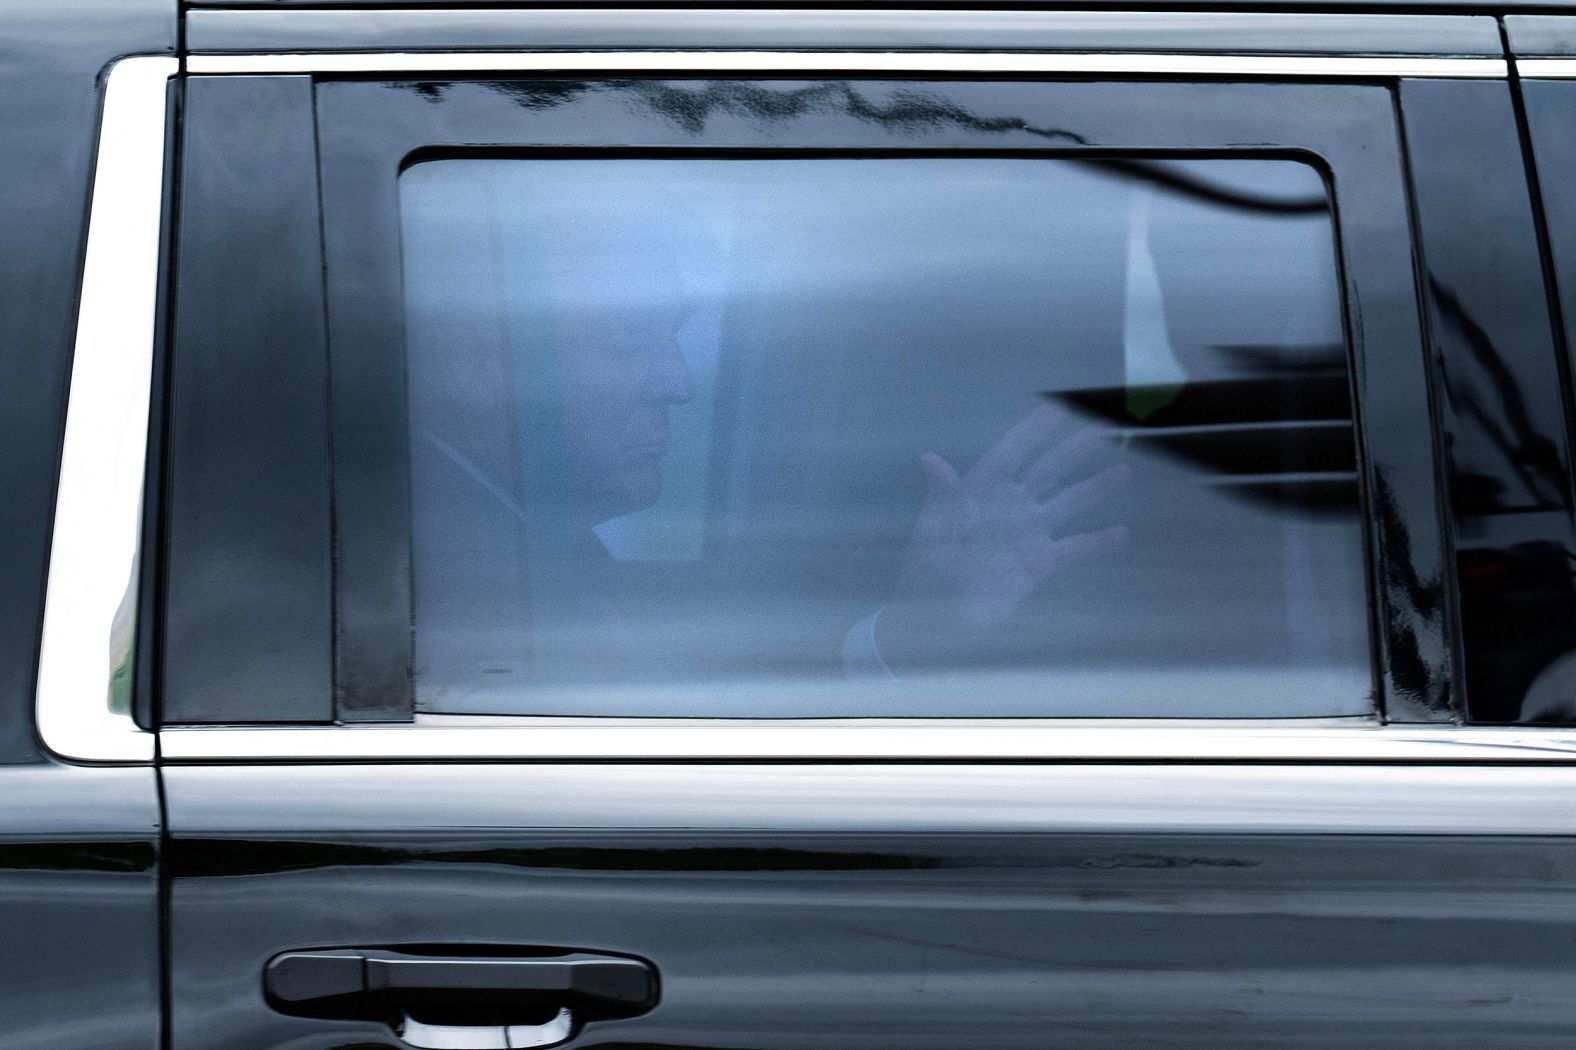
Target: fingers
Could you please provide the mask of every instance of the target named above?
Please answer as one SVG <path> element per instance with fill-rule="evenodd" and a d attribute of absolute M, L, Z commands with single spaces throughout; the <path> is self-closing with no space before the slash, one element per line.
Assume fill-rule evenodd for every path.
<path fill-rule="evenodd" d="M 921 457 L 920 465 L 925 478 L 926 488 L 925 498 L 915 528 L 916 536 L 921 542 L 933 544 L 940 543 L 949 529 L 956 521 L 961 503 L 962 482 L 955 469 L 941 456 L 933 452 L 927 452 Z"/>
<path fill-rule="evenodd" d="M 1126 543 L 1131 535 L 1127 525 L 1114 525 L 1104 529 L 1069 537 L 1058 541 L 1059 561 L 1056 568 L 1063 568 L 1108 554 Z"/>
<path fill-rule="evenodd" d="M 1085 426 L 1038 457 L 1022 474 L 1022 482 L 1026 490 L 1033 498 L 1041 499 L 1050 494 L 1067 478 L 1092 465 L 1106 443 L 1104 433 L 1095 426 Z"/>
<path fill-rule="evenodd" d="M 1127 464 L 1117 464 L 1081 482 L 1065 487 L 1041 506 L 1041 516 L 1047 529 L 1055 531 L 1067 522 L 1104 502 L 1122 490 L 1132 478 L 1132 470 Z"/>
<path fill-rule="evenodd" d="M 969 473 L 970 477 L 986 481 L 1014 476 L 1029 460 L 1031 456 L 1050 441 L 1059 429 L 1064 416 L 1051 405 L 1042 404 L 1027 415 L 1013 427 L 991 448 L 985 453 Z"/>
<path fill-rule="evenodd" d="M 1031 551 L 1029 559 L 1031 571 L 1041 580 L 1068 567 L 1100 557 L 1124 545 L 1129 539 L 1130 531 L 1127 525 L 1115 525 L 1097 531 L 1070 536 L 1059 540 L 1048 540 Z"/>
<path fill-rule="evenodd" d="M 927 487 L 927 499 L 938 499 L 950 497 L 961 485 L 961 480 L 955 469 L 942 457 L 934 452 L 927 452 L 921 458 L 921 466 L 925 476 Z"/>

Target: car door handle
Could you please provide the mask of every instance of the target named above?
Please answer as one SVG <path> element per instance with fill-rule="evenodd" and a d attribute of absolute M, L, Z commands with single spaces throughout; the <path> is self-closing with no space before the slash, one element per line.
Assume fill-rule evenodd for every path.
<path fill-rule="evenodd" d="M 504 1050 L 516 1047 L 545 1047 L 566 1041 L 587 1021 L 634 1016 L 652 1009 L 658 998 L 657 970 L 650 963 L 635 957 L 574 951 L 509 955 L 495 948 L 469 955 L 457 946 L 453 954 L 383 948 L 355 948 L 290 951 L 273 957 L 265 966 L 265 991 L 270 1004 L 281 1012 L 299 1016 L 387 1021 L 407 1045 L 428 1050 Z"/>

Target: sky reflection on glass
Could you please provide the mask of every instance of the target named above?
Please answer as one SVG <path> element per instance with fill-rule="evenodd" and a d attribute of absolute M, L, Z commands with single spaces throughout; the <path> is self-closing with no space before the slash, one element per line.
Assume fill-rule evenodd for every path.
<path fill-rule="evenodd" d="M 1095 162 L 1040 158 L 465 160 L 423 162 L 401 177 L 411 421 L 417 706 L 430 712 L 646 716 L 1279 716 L 1361 714 L 1372 710 L 1357 483 L 1332 226 L 1319 173 L 1296 161 L 1247 159 Z"/>

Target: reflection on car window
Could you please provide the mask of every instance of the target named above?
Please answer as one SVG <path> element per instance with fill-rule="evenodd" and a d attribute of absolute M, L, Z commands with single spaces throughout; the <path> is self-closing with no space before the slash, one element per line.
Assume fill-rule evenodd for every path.
<path fill-rule="evenodd" d="M 1311 716 L 1373 711 L 1356 463 L 1332 217 L 1320 173 L 1295 160 L 1108 158 L 531 159 L 470 158 L 418 163 L 401 176 L 409 394 L 417 703 L 424 712 L 638 716 Z"/>

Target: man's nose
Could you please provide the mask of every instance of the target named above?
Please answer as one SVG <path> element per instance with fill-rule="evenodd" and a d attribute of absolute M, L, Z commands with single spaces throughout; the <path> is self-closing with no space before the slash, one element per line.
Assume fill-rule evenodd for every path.
<path fill-rule="evenodd" d="M 666 404 L 682 404 L 691 401 L 695 395 L 695 383 L 687 361 L 677 338 L 669 337 L 662 340 L 653 348 L 649 394 L 652 399 Z"/>

